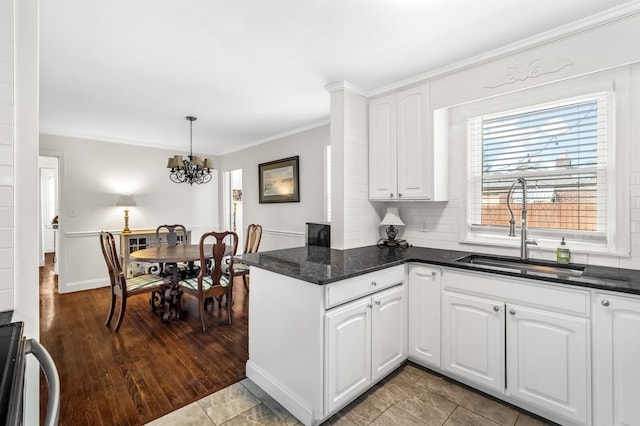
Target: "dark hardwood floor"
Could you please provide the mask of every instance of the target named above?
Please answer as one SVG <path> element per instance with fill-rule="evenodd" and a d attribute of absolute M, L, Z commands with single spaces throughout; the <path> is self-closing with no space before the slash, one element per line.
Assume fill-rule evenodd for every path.
<path fill-rule="evenodd" d="M 124 320 L 118 333 L 112 332 L 117 316 L 112 321 L 112 328 L 104 325 L 109 307 L 110 288 L 106 288 L 63 294 L 57 293 L 57 278 L 53 272 L 52 256 L 48 253 L 46 266 L 40 268 L 40 340 L 55 360 L 61 380 L 60 425 L 141 425 L 245 378 L 245 366 L 248 356 L 248 299 L 241 278 L 235 279 L 234 287 L 233 325 L 226 325 L 226 311 L 217 307 L 206 313 L 207 332 L 203 334 L 199 318 L 197 300 L 187 295 L 183 296 L 183 318 L 173 323 L 162 322 L 161 314 L 150 309 L 147 294 L 129 298 Z M 41 379 L 41 417 L 43 420 L 47 399 L 46 383 Z"/>

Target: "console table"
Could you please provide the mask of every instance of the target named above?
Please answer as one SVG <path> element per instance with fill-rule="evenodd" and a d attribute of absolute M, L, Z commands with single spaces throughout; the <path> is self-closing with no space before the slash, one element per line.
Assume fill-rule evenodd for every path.
<path fill-rule="evenodd" d="M 143 229 L 141 230 L 133 230 L 129 233 L 120 233 L 120 252 L 122 268 L 127 278 L 130 278 L 136 275 L 144 273 L 149 265 L 147 263 L 135 260 L 130 258 L 130 254 L 136 251 L 160 246 L 157 238 L 155 229 Z M 178 236 L 178 240 L 181 244 L 185 238 L 181 231 L 177 231 Z M 186 240 L 186 244 L 189 244 L 191 240 L 191 231 L 187 231 Z M 166 238 L 163 240 L 163 235 L 167 234 L 167 230 L 161 231 L 160 236 L 161 240 L 166 244 Z"/>

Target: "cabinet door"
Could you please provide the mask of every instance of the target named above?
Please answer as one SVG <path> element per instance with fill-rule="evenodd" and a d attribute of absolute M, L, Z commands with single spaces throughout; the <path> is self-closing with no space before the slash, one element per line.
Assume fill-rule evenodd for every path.
<path fill-rule="evenodd" d="M 397 121 L 396 98 L 395 94 L 372 100 L 369 107 L 369 198 L 381 200 L 397 199 L 397 134 L 396 125 Z"/>
<path fill-rule="evenodd" d="M 511 396 L 551 411 L 580 424 L 587 424 L 588 420 L 590 376 L 589 357 L 590 352 L 588 319 L 513 305 L 507 305 L 507 393 Z"/>
<path fill-rule="evenodd" d="M 439 269 L 420 266 L 411 266 L 409 274 L 409 356 L 417 362 L 431 366 L 440 367 L 440 280 L 441 275 Z"/>
<path fill-rule="evenodd" d="M 616 426 L 631 425 L 640 425 L 640 404 L 638 400 L 640 393 L 640 299 L 606 294 L 597 294 L 594 309 L 594 383 L 595 424 Z"/>
<path fill-rule="evenodd" d="M 442 315 L 442 360 L 443 368 L 478 384 L 502 392 L 504 389 L 504 373 L 505 369 L 504 352 L 504 304 L 500 302 L 447 292 L 442 293 Z"/>
<path fill-rule="evenodd" d="M 407 315 L 406 286 L 402 285 L 384 291 L 373 296 L 372 329 L 372 377 L 373 381 L 391 372 L 407 358 Z"/>
<path fill-rule="evenodd" d="M 326 403 L 325 412 L 330 412 L 364 391 L 371 382 L 371 298 L 367 297 L 330 310 L 325 315 L 326 341 L 326 358 L 325 362 L 326 380 Z"/>
<path fill-rule="evenodd" d="M 433 161 L 430 149 L 430 133 L 431 129 L 430 122 L 429 85 L 424 85 L 397 93 L 397 153 L 398 159 L 397 163 L 398 199 L 433 199 Z"/>

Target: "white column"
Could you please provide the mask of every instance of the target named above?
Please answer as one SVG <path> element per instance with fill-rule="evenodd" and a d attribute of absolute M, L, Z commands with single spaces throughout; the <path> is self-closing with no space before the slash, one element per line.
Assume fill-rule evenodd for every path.
<path fill-rule="evenodd" d="M 15 22 L 14 33 L 14 158 L 15 163 L 14 178 L 14 271 L 15 301 L 13 321 L 24 321 L 26 337 L 39 339 L 39 282 L 38 259 L 39 238 L 38 201 L 38 152 L 39 148 L 38 135 L 38 67 L 38 0 L 13 1 Z M 25 380 L 26 394 L 25 392 L 24 420 L 26 425 L 37 425 L 39 421 L 39 368 L 36 359 L 29 355 L 27 359 L 27 368 Z"/>
<path fill-rule="evenodd" d="M 341 82 L 325 87 L 331 94 L 331 128 L 330 132 L 332 151 L 332 234 L 331 238 L 332 248 L 347 249 L 375 244 L 378 237 L 378 227 L 380 219 L 373 205 L 368 199 L 368 100 L 362 90 L 346 82 Z"/>

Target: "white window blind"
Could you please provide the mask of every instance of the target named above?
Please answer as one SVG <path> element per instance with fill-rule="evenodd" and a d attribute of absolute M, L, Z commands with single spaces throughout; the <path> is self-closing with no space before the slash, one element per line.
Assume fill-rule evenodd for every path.
<path fill-rule="evenodd" d="M 478 229 L 507 228 L 509 223 L 509 215 L 506 203 L 508 190 L 516 179 L 522 177 L 527 180 L 528 227 L 543 232 L 549 231 L 586 240 L 606 239 L 607 220 L 607 93 L 593 95 L 515 111 L 471 118 L 468 124 L 470 147 L 470 225 Z M 520 211 L 523 198 L 521 188 L 517 186 L 512 198 L 513 211 Z"/>

